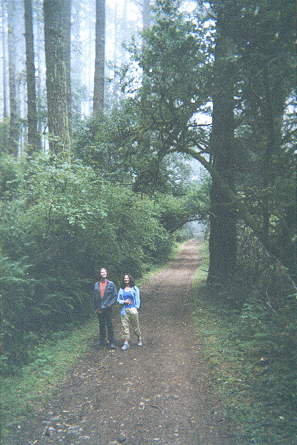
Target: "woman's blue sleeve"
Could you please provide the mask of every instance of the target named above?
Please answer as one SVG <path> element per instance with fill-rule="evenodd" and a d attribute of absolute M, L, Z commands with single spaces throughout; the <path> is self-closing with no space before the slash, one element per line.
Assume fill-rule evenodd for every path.
<path fill-rule="evenodd" d="M 140 307 L 140 293 L 138 287 L 135 286 L 134 288 L 135 290 L 135 306 L 138 310 Z"/>
<path fill-rule="evenodd" d="M 118 295 L 117 300 L 119 304 L 124 304 L 123 293 L 122 288 L 121 288 L 118 293 Z"/>

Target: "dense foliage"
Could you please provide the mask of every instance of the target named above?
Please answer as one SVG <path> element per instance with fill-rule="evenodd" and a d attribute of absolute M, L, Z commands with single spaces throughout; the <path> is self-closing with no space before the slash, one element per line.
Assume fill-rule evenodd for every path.
<path fill-rule="evenodd" d="M 223 287 L 217 287 L 211 295 L 206 287 L 206 270 L 208 266 L 209 257 L 206 246 L 199 245 L 202 261 L 193 290 L 193 302 L 199 331 L 203 339 L 204 353 L 212 372 L 212 383 L 221 396 L 222 406 L 216 408 L 216 415 L 224 417 L 231 427 L 235 425 L 234 435 L 238 444 L 252 443 L 259 445 L 273 444 L 278 445 L 288 445 L 295 442 L 296 434 L 296 424 L 297 402 L 296 395 L 297 357 L 296 353 L 297 327 L 296 322 L 297 310 L 296 289 L 285 269 L 262 249 L 258 242 L 255 242 L 249 231 L 242 230 L 241 234 L 243 241 L 239 253 L 242 273 Z"/>
<path fill-rule="evenodd" d="M 1 266 L 2 327 L 4 357 L 17 362 L 22 361 L 22 350 L 32 331 L 39 333 L 63 328 L 68 324 L 86 319 L 92 312 L 92 287 L 101 265 L 107 267 L 111 278 L 117 283 L 122 273 L 128 270 L 136 276 L 140 276 L 151 265 L 165 261 L 169 253 L 174 239 L 171 233 L 181 225 L 173 220 L 186 222 L 191 211 L 196 213 L 200 203 L 186 211 L 175 199 L 152 198 L 132 192 L 131 186 L 107 180 L 95 169 L 77 160 L 70 163 L 53 158 L 39 155 L 33 158 L 15 160 L 5 156 L 1 160 Z"/>
<path fill-rule="evenodd" d="M 247 1 L 233 2 L 228 0 L 214 2 L 210 14 L 189 17 L 179 11 L 180 1 L 155 1 L 154 25 L 144 33 L 145 44 L 140 48 L 132 47 L 133 54 L 143 80 L 135 92 L 134 69 L 130 77 L 125 73 L 124 83 L 137 119 L 132 129 L 136 149 L 143 150 L 145 139 L 150 141 L 151 162 L 162 159 L 174 152 L 187 154 L 200 161 L 212 177 L 215 189 L 209 212 L 211 219 L 211 246 L 210 269 L 223 280 L 222 272 L 227 268 L 231 275 L 236 271 L 236 228 L 229 237 L 227 227 L 242 221 L 249 227 L 269 252 L 279 259 L 295 279 L 297 274 L 296 249 L 296 176 L 294 146 L 296 142 L 296 109 L 294 71 L 296 67 L 294 41 L 296 31 L 293 10 L 295 2 L 287 1 L 285 12 L 279 2 L 260 2 L 256 5 Z M 212 132 L 202 117 L 212 104 Z M 228 248 L 233 251 L 233 255 L 227 255 Z"/>

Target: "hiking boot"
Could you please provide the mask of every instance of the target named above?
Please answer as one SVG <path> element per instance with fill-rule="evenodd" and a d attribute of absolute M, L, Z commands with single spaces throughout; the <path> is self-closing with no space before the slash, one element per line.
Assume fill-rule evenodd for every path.
<path fill-rule="evenodd" d="M 130 346 L 128 345 L 130 344 L 125 342 L 122 348 L 120 349 L 125 350 L 127 350 Z"/>
<path fill-rule="evenodd" d="M 142 340 L 140 336 L 139 335 L 137 345 L 140 346 L 142 346 Z"/>

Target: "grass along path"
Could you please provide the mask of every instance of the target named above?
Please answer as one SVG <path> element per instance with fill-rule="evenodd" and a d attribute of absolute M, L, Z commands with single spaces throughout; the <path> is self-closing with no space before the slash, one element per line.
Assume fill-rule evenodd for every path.
<path fill-rule="evenodd" d="M 272 332 L 268 343 L 265 335 L 258 334 L 248 328 L 250 320 L 247 314 L 229 308 L 224 299 L 220 299 L 218 295 L 211 298 L 206 289 L 206 283 L 209 255 L 207 242 L 199 245 L 201 264 L 196 273 L 192 287 L 192 297 L 195 322 L 201 343 L 203 354 L 208 363 L 212 388 L 221 400 L 219 404 L 220 415 L 224 418 L 233 430 L 237 445 L 245 444 L 258 445 L 297 445 L 297 405 L 292 402 L 296 390 L 297 372 L 297 363 L 293 364 L 294 358 L 286 363 L 286 354 L 281 354 L 279 359 L 275 353 L 275 340 Z M 256 318 L 258 314 L 250 312 L 250 318 Z M 236 294 L 228 296 L 236 299 Z"/>
<path fill-rule="evenodd" d="M 35 348 L 31 350 L 32 362 L 21 368 L 18 375 L 14 375 L 10 377 L 2 379 L 1 384 L 1 426 L 2 436 L 5 436 L 6 432 L 17 427 L 25 419 L 35 415 L 44 405 L 46 400 L 50 398 L 58 386 L 64 381 L 71 370 L 73 370 L 84 352 L 89 349 L 94 337 L 98 334 L 98 320 L 93 316 L 90 321 L 63 332 L 59 332 L 50 334 L 51 338 L 43 341 Z M 167 264 L 154 268 L 138 281 L 139 286 L 151 277 L 165 268 Z M 175 245 L 169 258 L 169 262 L 175 259 L 186 243 L 182 243 Z"/>
<path fill-rule="evenodd" d="M 59 332 L 52 335 L 52 339 L 43 342 L 31 352 L 33 360 L 29 365 L 23 367 L 18 375 L 2 379 L 1 388 L 1 424 L 3 429 L 2 434 L 5 434 L 5 430 L 14 427 L 21 422 L 24 418 L 32 416 L 52 393 L 58 385 L 64 380 L 71 369 L 75 366 L 81 355 L 89 348 L 91 340 L 98 330 L 98 324 L 93 320 L 80 327 L 68 332 Z"/>

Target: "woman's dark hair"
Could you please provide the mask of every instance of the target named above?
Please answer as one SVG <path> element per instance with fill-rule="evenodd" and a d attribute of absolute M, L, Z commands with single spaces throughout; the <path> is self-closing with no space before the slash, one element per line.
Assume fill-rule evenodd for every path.
<path fill-rule="evenodd" d="M 126 285 L 125 280 L 124 282 L 124 278 L 127 274 L 129 278 L 129 281 L 130 287 L 134 287 L 135 285 L 135 281 L 132 275 L 127 273 L 125 273 L 122 277 L 121 284 L 121 288 L 124 289 Z"/>

